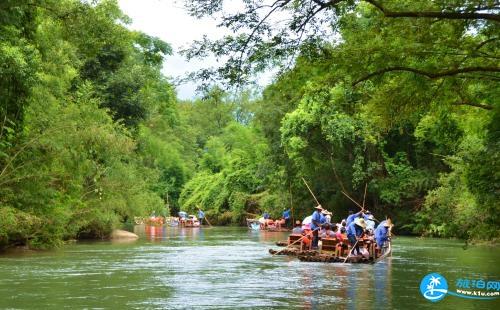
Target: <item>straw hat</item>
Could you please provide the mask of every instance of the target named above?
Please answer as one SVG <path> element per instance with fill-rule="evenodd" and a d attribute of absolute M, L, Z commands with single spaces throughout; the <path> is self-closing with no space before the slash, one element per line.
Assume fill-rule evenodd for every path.
<path fill-rule="evenodd" d="M 355 224 L 363 228 L 364 229 L 366 228 L 366 224 L 363 218 L 358 218 L 355 220 Z"/>
<path fill-rule="evenodd" d="M 384 226 L 387 227 L 391 227 L 392 225 L 392 221 L 389 219 L 388 219 L 384 221 Z"/>
<path fill-rule="evenodd" d="M 318 205 L 314 208 L 318 210 L 323 210 L 322 206 L 321 205 Z"/>

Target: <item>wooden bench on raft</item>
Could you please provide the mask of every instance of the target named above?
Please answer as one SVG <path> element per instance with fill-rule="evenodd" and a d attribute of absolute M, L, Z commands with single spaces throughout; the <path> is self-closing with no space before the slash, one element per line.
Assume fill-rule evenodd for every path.
<path fill-rule="evenodd" d="M 364 238 L 359 241 L 358 244 L 360 248 L 365 248 L 368 250 L 370 259 L 375 259 L 377 258 L 377 254 L 376 243 L 375 241 L 369 238 L 364 237 Z M 351 253 L 351 250 L 353 245 L 349 244 L 347 253 Z"/>
<path fill-rule="evenodd" d="M 303 240 L 308 237 L 305 237 L 301 234 L 290 234 L 288 238 L 288 246 L 292 248 L 296 248 L 302 251 L 310 250 L 311 248 L 311 243 L 309 242 L 310 243 L 304 242 L 307 240 Z M 298 240 L 301 239 L 301 240 L 299 243 Z"/>
<path fill-rule="evenodd" d="M 344 243 L 338 240 L 338 239 L 334 237 L 332 238 L 322 238 L 322 244 L 320 252 L 322 254 L 326 254 L 331 255 L 337 257 L 344 256 L 347 251 L 347 245 Z"/>

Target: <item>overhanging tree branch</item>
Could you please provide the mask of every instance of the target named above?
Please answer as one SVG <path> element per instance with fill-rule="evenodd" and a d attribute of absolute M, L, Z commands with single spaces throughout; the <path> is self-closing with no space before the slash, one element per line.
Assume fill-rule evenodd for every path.
<path fill-rule="evenodd" d="M 494 107 L 493 106 L 484 104 L 471 102 L 463 101 L 462 102 L 458 102 L 453 105 L 466 105 L 480 108 L 488 110 L 493 110 Z"/>
<path fill-rule="evenodd" d="M 442 77 L 458 75 L 458 74 L 474 72 L 500 72 L 500 67 L 467 67 L 447 70 L 439 72 L 430 72 L 422 70 L 409 67 L 399 66 L 395 66 L 378 70 L 363 77 L 352 83 L 353 87 L 354 86 L 375 76 L 381 75 L 389 72 L 398 71 L 410 72 L 427 77 L 431 79 L 434 79 Z"/>
<path fill-rule="evenodd" d="M 454 19 L 477 20 L 491 20 L 496 22 L 500 22 L 500 15 L 498 14 L 485 13 L 471 12 L 457 12 L 423 11 L 422 12 L 416 11 L 391 11 L 382 6 L 378 1 L 372 0 L 362 0 L 371 4 L 381 11 L 384 15 L 386 17 L 394 18 L 399 17 L 422 18 Z"/>

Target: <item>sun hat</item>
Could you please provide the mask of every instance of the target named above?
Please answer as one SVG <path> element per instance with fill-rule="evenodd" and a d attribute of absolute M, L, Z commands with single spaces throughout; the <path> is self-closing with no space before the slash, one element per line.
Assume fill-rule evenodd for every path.
<path fill-rule="evenodd" d="M 316 207 L 313 208 L 320 210 L 324 210 L 323 209 L 321 205 L 317 205 Z"/>
<path fill-rule="evenodd" d="M 363 218 L 358 218 L 355 220 L 355 224 L 363 228 L 364 229 L 366 228 L 366 224 Z"/>
<path fill-rule="evenodd" d="M 384 225 L 385 227 L 389 227 L 392 226 L 392 223 L 390 219 L 386 219 L 388 220 L 384 221 Z"/>

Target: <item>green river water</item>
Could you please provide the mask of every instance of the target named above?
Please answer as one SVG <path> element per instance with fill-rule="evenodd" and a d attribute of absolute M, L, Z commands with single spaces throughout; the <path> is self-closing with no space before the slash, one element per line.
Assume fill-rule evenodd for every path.
<path fill-rule="evenodd" d="M 500 300 L 473 300 L 449 296 L 438 302 L 432 303 L 423 298 L 419 290 L 420 281 L 427 273 L 436 272 L 447 278 L 450 289 L 454 289 L 457 280 L 462 278 L 500 281 L 499 248 L 474 246 L 463 249 L 463 243 L 448 240 L 401 237 L 393 239 L 393 256 L 373 265 L 329 264 L 300 262 L 295 258 L 269 255 L 268 249 L 275 246 L 273 242 L 287 238 L 285 233 L 253 232 L 245 228 L 227 227 L 184 229 L 167 227 L 151 229 L 136 225 L 134 229 L 142 238 L 130 243 L 104 242 L 75 243 L 49 252 L 18 252 L 0 255 L 0 309 L 9 309 L 201 309 L 242 308 L 265 309 L 271 308 L 296 309 L 500 309 Z"/>

